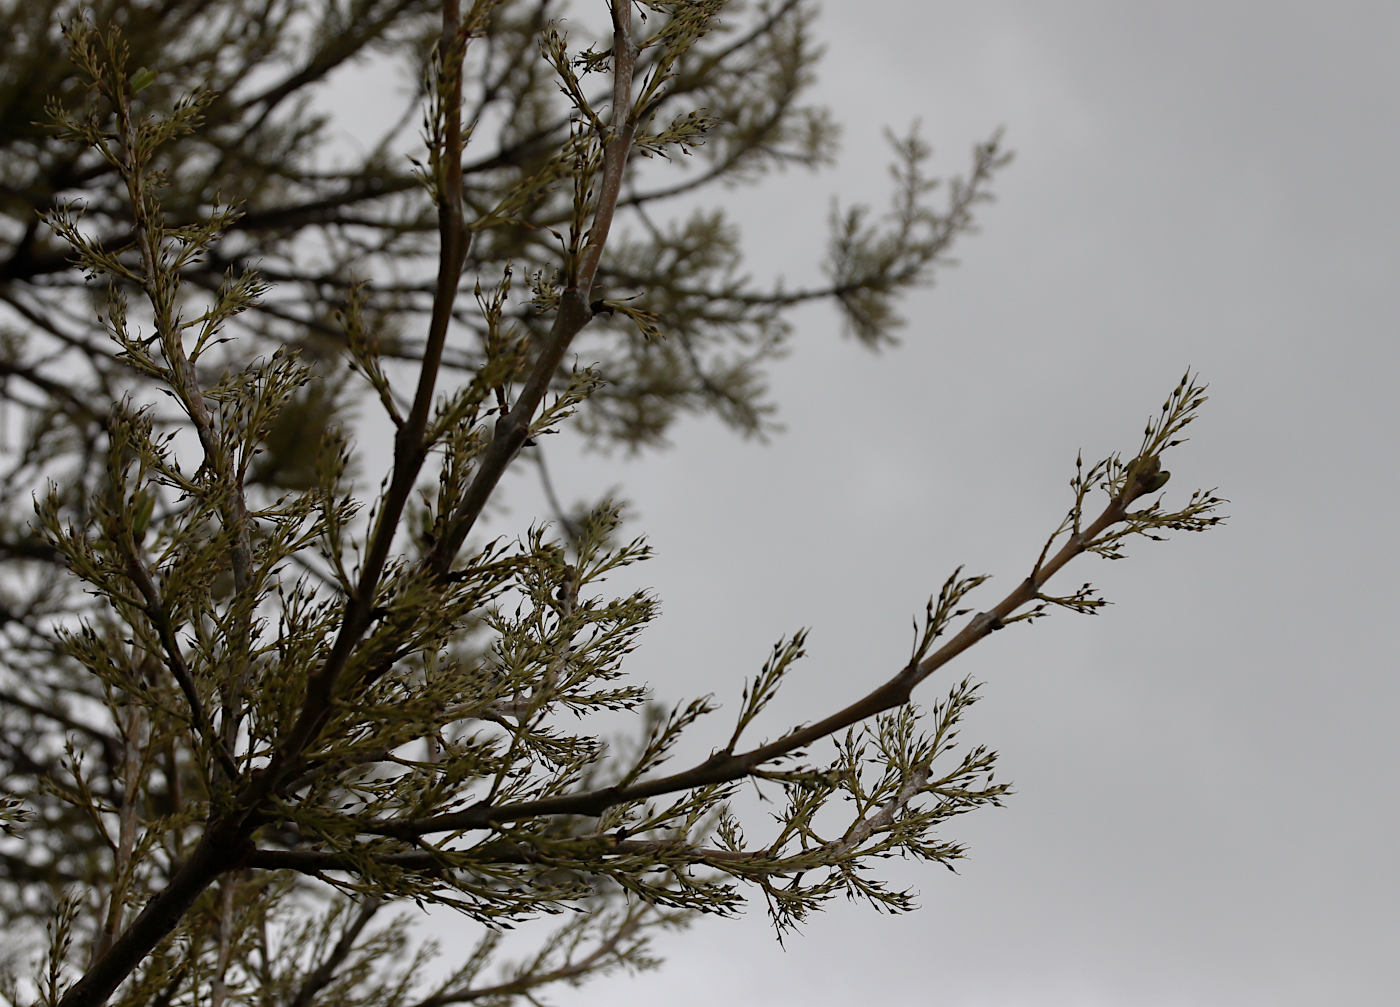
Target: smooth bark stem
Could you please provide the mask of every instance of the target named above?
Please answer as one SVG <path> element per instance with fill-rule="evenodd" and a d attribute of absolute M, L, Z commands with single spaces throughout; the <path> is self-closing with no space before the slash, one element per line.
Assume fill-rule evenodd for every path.
<path fill-rule="evenodd" d="M 223 822 L 215 825 L 203 836 L 189 857 L 179 866 L 168 884 L 148 902 L 136 918 L 58 1002 L 58 1007 L 100 1007 L 151 952 L 161 940 L 173 931 L 201 893 L 224 871 L 235 865 L 243 847 L 243 838 L 237 823 Z"/>
<path fill-rule="evenodd" d="M 632 0 L 613 0 L 614 50 L 613 100 L 607 137 L 604 141 L 604 168 L 587 244 L 581 254 L 576 286 L 564 290 L 551 332 L 511 411 L 499 420 L 493 439 L 482 456 L 478 470 L 448 526 L 427 560 L 431 570 L 444 576 L 510 463 L 528 438 L 529 427 L 573 339 L 591 319 L 590 294 L 620 196 L 636 125 L 631 101 L 638 49 L 632 37 Z"/>
<path fill-rule="evenodd" d="M 1021 582 L 993 608 L 968 622 L 958 633 L 917 665 L 906 667 L 860 699 L 824 719 L 742 754 L 720 751 L 689 770 L 624 787 L 615 787 L 506 805 L 480 804 L 455 812 L 408 821 L 384 821 L 364 831 L 374 834 L 411 838 L 437 832 L 487 828 L 494 824 L 558 814 L 597 816 L 618 804 L 741 779 L 763 763 L 799 750 L 816 741 L 880 713 L 907 704 L 916 685 L 987 636 L 1017 609 L 1034 600 L 1040 587 L 1111 526 L 1124 519 L 1128 503 L 1141 491 L 1136 482 L 1124 489 L 1089 526 L 1071 537 L 1051 558 L 1038 564 L 1036 575 Z"/>

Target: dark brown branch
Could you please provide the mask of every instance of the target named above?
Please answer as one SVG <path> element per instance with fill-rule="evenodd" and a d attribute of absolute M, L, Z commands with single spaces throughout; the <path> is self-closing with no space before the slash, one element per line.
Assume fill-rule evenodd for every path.
<path fill-rule="evenodd" d="M 593 866 L 589 869 L 597 874 L 608 857 L 649 857 L 693 864 L 729 863 L 736 864 L 775 859 L 768 850 L 749 851 L 702 847 L 676 840 L 636 840 L 619 838 L 611 833 L 569 838 L 564 852 L 550 853 L 521 842 L 504 840 L 483 845 L 464 852 L 417 849 L 374 855 L 375 863 L 402 870 L 437 875 L 453 869 L 471 870 L 474 865 L 533 865 L 570 866 L 586 858 Z M 247 856 L 244 867 L 267 870 L 289 870 L 315 877 L 330 871 L 358 872 L 359 859 L 347 854 L 314 850 L 284 850 L 256 849 Z"/>
<path fill-rule="evenodd" d="M 718 751 L 702 762 L 682 772 L 624 787 L 610 787 L 576 794 L 502 805 L 476 805 L 461 811 L 405 821 L 385 820 L 364 828 L 366 832 L 407 839 L 438 832 L 482 829 L 497 824 L 552 815 L 599 816 L 616 805 L 742 779 L 765 763 L 800 751 L 810 744 L 885 711 L 907 704 L 919 683 L 997 629 L 1020 608 L 1037 600 L 1042 586 L 1108 528 L 1126 518 L 1128 505 L 1144 492 L 1141 475 L 1111 502 L 1093 523 L 1071 537 L 1054 555 L 1038 564 L 1034 575 L 1024 580 L 991 609 L 976 616 L 939 649 L 917 664 L 909 665 L 862 698 L 821 720 L 747 752 Z"/>
<path fill-rule="evenodd" d="M 136 918 L 59 1001 L 58 1007 L 99 1007 L 106 1002 L 119 985 L 166 935 L 175 928 L 199 896 L 219 875 L 235 866 L 243 850 L 242 822 L 226 820 L 215 824 L 204 833 L 189 857 L 178 867 L 165 887 L 147 903 Z"/>

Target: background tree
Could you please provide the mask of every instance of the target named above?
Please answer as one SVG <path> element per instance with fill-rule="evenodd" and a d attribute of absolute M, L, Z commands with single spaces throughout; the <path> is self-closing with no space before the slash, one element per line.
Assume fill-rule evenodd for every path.
<path fill-rule="evenodd" d="M 801 635 L 779 644 L 703 763 L 665 776 L 655 772 L 683 730 L 711 709 L 705 700 L 657 712 L 618 666 L 655 609 L 650 597 L 599 595 L 606 574 L 647 555 L 642 541 L 621 542 L 613 503 L 528 528 L 512 543 L 472 538 L 504 472 L 517 458 L 542 468 L 548 433 L 567 421 L 599 447 L 652 448 L 681 411 L 712 411 L 746 434 L 765 430 L 762 369 L 781 349 L 790 307 L 830 298 L 865 344 L 889 342 L 898 292 L 927 278 L 1006 158 L 989 142 L 936 210 L 918 137 L 897 142 L 895 204 L 882 222 L 860 208 L 835 215 L 824 284 L 762 290 L 739 275 L 738 234 L 713 208 L 678 216 L 667 209 L 709 186 L 831 156 L 831 126 L 796 100 L 811 74 L 810 5 L 790 1 L 744 14 L 731 3 L 614 3 L 592 46 L 587 24 L 557 25 L 558 3 L 324 4 L 106 6 L 65 28 L 77 73 L 58 59 L 61 18 L 53 9 L 9 7 L 3 191 L 10 221 L 0 291 L 14 314 L 2 362 L 11 422 L 4 549 L 11 566 L 1 698 L 11 839 L 2 848 L 8 924 L 50 923 L 43 999 L 67 1003 L 246 1000 L 266 1003 L 495 1001 L 618 963 L 645 964 L 647 930 L 737 905 L 739 883 L 759 888 L 780 931 L 840 890 L 898 909 L 908 901 L 865 873 L 867 860 L 898 851 L 947 862 L 962 851 L 933 833 L 941 821 L 1002 796 L 986 749 L 953 753 L 956 723 L 975 693 L 966 680 L 922 715 L 908 703 L 913 686 L 988 633 L 1057 605 L 1093 612 L 1091 590 L 1048 596 L 1044 582 L 1081 551 L 1115 555 L 1127 535 L 1210 525 L 1217 500 L 1197 493 L 1178 511 L 1130 504 L 1166 483 L 1159 458 L 1204 399 L 1185 377 L 1133 453 L 1076 473 L 1073 508 L 1021 585 L 937 645 L 982 577 L 951 576 L 926 611 L 908 665 L 872 694 L 819 722 L 759 743 L 742 736 L 802 650 Z M 407 172 L 395 164 L 397 128 L 350 169 L 316 169 L 325 124 L 292 100 L 374 45 L 420 66 L 427 154 Z M 487 980 L 496 932 L 433 990 L 415 984 L 424 949 L 398 973 L 382 965 L 408 938 L 374 917 L 409 897 L 500 926 L 561 909 L 583 909 L 530 962 Z M 345 405 L 367 386 L 394 433 L 393 464 L 370 508 L 360 512 Z M 776 833 L 751 842 L 726 804 L 741 780 L 760 781 L 787 803 Z M 631 709 L 646 717 L 641 741 L 610 751 L 568 714 Z M 840 735 L 829 762 L 808 762 L 810 745 Z M 688 162 L 638 172 L 638 154 Z M 1109 497 L 1097 518 L 1082 512 L 1095 486 Z M 35 488 L 43 489 L 37 522 L 24 516 Z"/>

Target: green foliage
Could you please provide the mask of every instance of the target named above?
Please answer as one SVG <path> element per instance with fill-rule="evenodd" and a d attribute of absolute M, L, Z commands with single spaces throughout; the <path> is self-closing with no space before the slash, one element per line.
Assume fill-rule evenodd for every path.
<path fill-rule="evenodd" d="M 601 44 L 579 45 L 550 2 L 365 0 L 314 5 L 268 0 L 252 18 L 240 4 L 105 4 L 60 28 L 77 75 L 53 73 L 58 8 L 14 3 L 0 11 L 20 70 L 50 87 L 48 138 L 27 127 L 34 99 L 7 80 L 0 92 L 0 193 L 7 224 L 0 292 L 14 319 L 0 344 L 0 375 L 24 430 L 5 446 L 0 553 L 7 563 L 0 684 L 0 916 L 33 961 L 9 963 L 0 994 L 13 1003 L 422 1004 L 535 1002 L 542 988 L 614 969 L 652 967 L 649 936 L 701 913 L 729 914 L 760 892 L 780 936 L 839 893 L 897 912 L 914 905 L 871 870 L 893 854 L 952 866 L 965 852 L 940 832 L 953 817 L 1002 800 L 993 751 L 957 742 L 977 686 L 964 679 L 925 709 L 910 701 L 916 685 L 992 631 L 1059 606 L 1092 613 L 1102 602 L 1089 589 L 1053 597 L 1044 584 L 1084 551 L 1117 559 L 1131 536 L 1202 530 L 1218 521 L 1216 496 L 1128 508 L 1167 484 L 1161 460 L 1205 400 L 1188 373 L 1127 463 L 1114 455 L 1073 478 L 1074 505 L 1023 583 L 975 616 L 963 601 L 987 579 L 955 572 L 928 604 L 907 665 L 851 706 L 762 742 L 747 738 L 804 652 L 804 632 L 780 642 L 741 696 L 727 742 L 698 763 L 662 774 L 683 739 L 705 729 L 720 706 L 708 697 L 660 709 L 624 665 L 658 606 L 646 592 L 615 596 L 608 578 L 650 555 L 613 501 L 487 542 L 476 527 L 511 465 L 542 456 L 566 425 L 600 448 L 652 448 L 683 411 L 712 411 L 745 434 L 766 429 L 763 369 L 783 351 L 790 307 L 827 299 L 867 346 L 891 342 L 898 294 L 928 279 L 1008 158 L 991 140 L 936 211 L 927 148 L 914 134 L 896 142 L 894 205 L 878 223 L 860 206 L 835 215 L 825 286 L 761 289 L 742 276 L 738 229 L 713 205 L 659 215 L 667 201 L 832 156 L 833 131 L 824 114 L 796 102 L 812 75 L 811 3 L 612 3 Z M 427 154 L 411 171 L 391 167 L 392 131 L 349 169 L 315 168 L 324 124 L 291 99 L 375 46 L 414 65 Z M 486 928 L 476 950 L 427 979 L 436 946 L 415 941 L 385 910 L 405 902 L 453 909 Z M 522 963 L 501 962 L 499 930 L 551 915 L 567 916 Z M 731 799 L 746 780 L 779 800 L 770 833 L 754 840 Z M 384 463 L 354 445 L 355 422 L 394 431 L 393 456 L 373 494 L 356 481 Z M 640 730 L 609 746 L 588 717 L 630 712 Z M 1096 517 L 1083 509 L 1096 488 L 1108 501 Z"/>

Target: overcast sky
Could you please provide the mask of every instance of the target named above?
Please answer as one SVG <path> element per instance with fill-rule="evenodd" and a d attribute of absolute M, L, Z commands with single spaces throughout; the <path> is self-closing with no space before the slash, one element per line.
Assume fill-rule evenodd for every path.
<path fill-rule="evenodd" d="M 1142 542 L 1120 563 L 1082 559 L 1064 575 L 1071 588 L 1091 577 L 1115 604 L 1097 619 L 1064 615 L 995 635 L 922 688 L 928 702 L 968 672 L 987 684 L 962 736 L 995 747 L 1017 791 L 1005 807 L 955 821 L 943 835 L 972 844 L 960 875 L 916 863 L 889 862 L 882 874 L 921 893 L 922 910 L 897 918 L 838 903 L 780 949 L 758 901 L 744 921 L 707 920 L 663 945 L 663 970 L 555 993 L 555 1004 L 812 1005 L 864 1002 L 952 1007 L 1391 1004 L 1400 981 L 1397 844 L 1396 489 L 1395 294 L 1400 6 L 1378 3 L 879 2 L 829 3 L 821 30 L 830 47 L 818 95 L 847 127 L 841 167 L 812 179 L 787 175 L 758 198 L 740 194 L 757 269 L 812 279 L 830 196 L 881 203 L 887 194 L 880 126 L 920 119 L 946 173 L 964 170 L 972 144 L 1003 124 L 1017 157 L 953 269 L 908 303 L 904 346 L 876 357 L 841 338 L 831 312 L 808 311 L 773 386 L 788 431 L 765 446 L 742 442 L 710 422 L 684 425 L 672 450 L 635 465 L 554 457 L 561 488 L 572 498 L 621 483 L 659 555 L 639 576 L 663 598 L 663 612 L 632 666 L 670 700 L 711 692 L 729 708 L 780 635 L 812 626 L 810 653 L 782 697 L 772 729 L 830 712 L 885 678 L 907 658 L 910 620 L 956 564 L 996 576 L 977 599 L 986 608 L 1023 576 L 1066 506 L 1075 453 L 1126 452 L 1189 364 L 1210 383 L 1211 402 L 1172 457 L 1168 503 L 1200 485 L 1230 498 L 1228 526 L 1161 544 Z"/>

